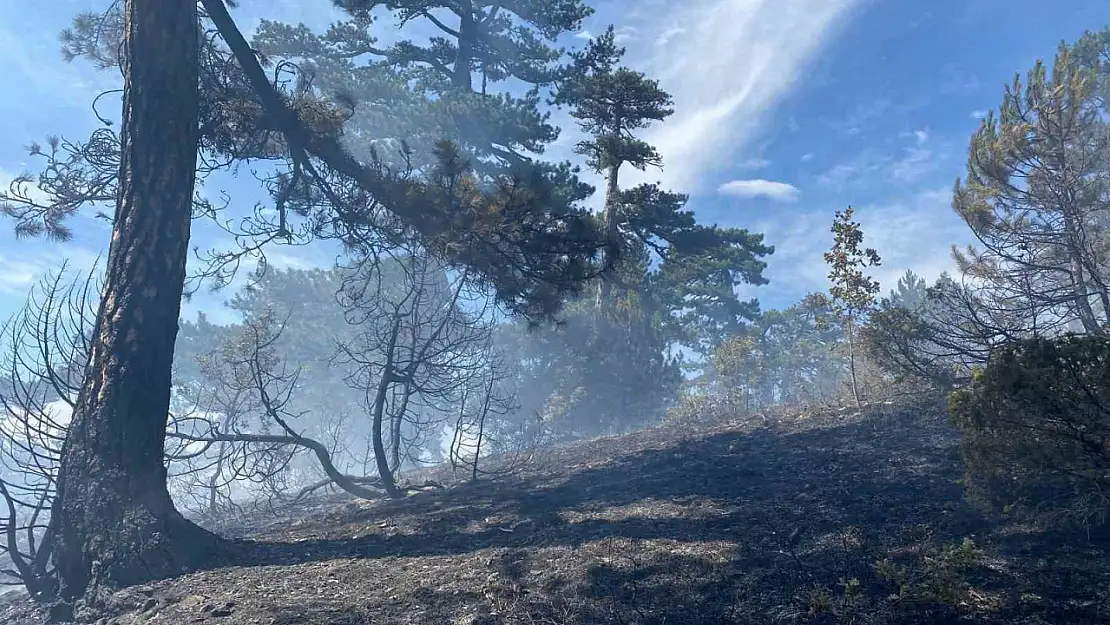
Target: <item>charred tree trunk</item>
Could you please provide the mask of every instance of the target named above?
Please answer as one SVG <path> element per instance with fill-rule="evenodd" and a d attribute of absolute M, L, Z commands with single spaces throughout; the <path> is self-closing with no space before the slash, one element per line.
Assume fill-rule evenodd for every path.
<path fill-rule="evenodd" d="M 122 147 L 117 204 L 103 291 L 83 382 L 62 451 L 58 488 L 51 521 L 56 537 L 53 553 L 58 577 L 59 612 L 80 596 L 93 601 L 105 591 L 187 571 L 214 553 L 218 539 L 183 518 L 175 509 L 167 488 L 164 445 L 171 390 L 171 365 L 183 289 L 198 145 L 198 18 L 195 0 L 126 0 Z"/>
<path fill-rule="evenodd" d="M 391 498 L 403 497 L 404 493 L 397 485 L 389 463 L 383 435 L 385 406 L 390 385 L 395 382 L 394 360 L 397 341 L 401 330 L 400 317 L 396 317 L 386 350 L 386 359 L 372 406 L 372 435 L 375 460 L 379 475 L 384 489 Z"/>

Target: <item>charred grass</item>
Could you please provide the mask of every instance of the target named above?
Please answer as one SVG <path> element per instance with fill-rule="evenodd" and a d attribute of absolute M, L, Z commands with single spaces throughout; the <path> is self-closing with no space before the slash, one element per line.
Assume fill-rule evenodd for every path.
<path fill-rule="evenodd" d="M 340 502 L 254 526 L 222 528 L 245 539 L 223 562 L 208 570 L 121 591 L 101 616 L 102 624 L 187 623 L 292 625 L 435 624 L 575 624 L 812 623 L 901 624 L 956 623 L 1073 624 L 1110 622 L 1110 538 L 1069 529 L 1049 532 L 985 515 L 964 500 L 958 441 L 937 412 L 879 407 L 701 427 L 671 426 L 551 448 L 511 475 L 417 493 L 398 501 Z M 7 607 L 9 623 L 37 622 L 25 603 Z"/>

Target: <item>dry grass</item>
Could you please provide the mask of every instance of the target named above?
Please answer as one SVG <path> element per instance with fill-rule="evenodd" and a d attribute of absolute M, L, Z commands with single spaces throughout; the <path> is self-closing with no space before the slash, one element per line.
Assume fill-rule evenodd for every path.
<path fill-rule="evenodd" d="M 216 623 L 232 625 L 540 624 L 843 623 L 1110 623 L 1110 540 L 1073 533 L 1050 534 L 986 518 L 964 501 L 957 441 L 940 418 L 887 410 L 828 412 L 796 418 L 720 424 L 696 433 L 676 425 L 553 448 L 510 477 L 418 493 L 400 501 L 333 503 L 299 517 L 222 530 L 251 537 L 220 566 L 118 593 L 102 621 L 119 625 L 147 623 Z M 958 576 L 956 599 L 944 603 L 909 594 L 894 600 L 898 587 L 875 571 L 882 558 L 904 567 L 922 588 L 940 550 L 969 536 L 983 552 L 981 560 Z M 37 622 L 27 606 L 9 606 L 6 623 L 26 625 Z"/>

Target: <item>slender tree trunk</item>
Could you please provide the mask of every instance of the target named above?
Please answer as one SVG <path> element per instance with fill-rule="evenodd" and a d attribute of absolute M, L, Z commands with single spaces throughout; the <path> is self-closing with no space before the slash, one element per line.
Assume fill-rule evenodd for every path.
<path fill-rule="evenodd" d="M 198 145 L 198 28 L 196 0 L 125 0 L 124 82 L 119 192 L 102 296 L 82 385 L 63 448 L 51 524 L 57 535 L 53 553 L 59 584 L 56 617 L 64 618 L 67 604 L 83 595 L 92 602 L 105 591 L 179 573 L 207 560 L 218 548 L 219 539 L 184 519 L 174 507 L 167 486 L 164 445 L 171 391 L 171 367 L 183 289 Z"/>
<path fill-rule="evenodd" d="M 413 392 L 410 384 L 403 384 L 403 392 L 400 406 L 396 410 L 391 418 L 391 469 L 395 474 L 400 468 L 402 459 L 403 431 L 404 420 L 407 412 L 407 407 Z"/>
<path fill-rule="evenodd" d="M 376 466 L 384 489 L 390 497 L 397 498 L 403 495 L 402 491 L 398 489 L 390 466 L 384 442 L 384 420 L 385 406 L 390 385 L 394 383 L 394 353 L 401 328 L 400 317 L 395 319 L 386 350 L 386 361 L 382 371 L 372 408 L 372 437 Z"/>
<path fill-rule="evenodd" d="M 1063 208 L 1063 217 L 1070 273 L 1073 285 L 1072 289 L 1078 315 L 1086 333 L 1096 335 L 1103 333 L 1104 329 L 1095 314 L 1090 302 L 1091 290 L 1086 275 L 1086 266 L 1083 259 L 1083 242 L 1076 222 L 1077 218 L 1069 214 L 1069 208 Z"/>
<path fill-rule="evenodd" d="M 856 366 L 854 350 L 853 319 L 851 315 L 847 315 L 847 335 L 849 352 L 850 366 L 850 371 L 853 394 L 854 399 L 857 407 L 861 406 L 861 401 L 856 372 Z"/>
<path fill-rule="evenodd" d="M 495 380 L 492 374 L 487 385 L 484 399 L 478 422 L 478 429 L 475 448 L 475 456 L 472 467 L 471 474 L 471 481 L 477 481 L 479 472 L 479 467 L 480 457 L 485 430 L 485 422 L 490 406 Z"/>

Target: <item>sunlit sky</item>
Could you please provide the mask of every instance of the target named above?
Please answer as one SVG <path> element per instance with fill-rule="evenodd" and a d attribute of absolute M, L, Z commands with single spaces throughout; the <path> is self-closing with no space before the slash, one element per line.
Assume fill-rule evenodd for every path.
<path fill-rule="evenodd" d="M 566 45 L 577 45 L 612 22 L 628 50 L 627 63 L 658 78 L 675 99 L 676 115 L 645 135 L 664 155 L 664 170 L 624 175 L 622 183 L 654 180 L 691 195 L 690 205 L 703 221 L 761 231 L 777 249 L 766 273 L 772 284 L 748 290 L 768 308 L 786 306 L 808 292 L 827 288 L 822 254 L 832 243 L 828 228 L 834 210 L 854 204 L 868 244 L 877 248 L 885 263 L 874 273 L 889 289 L 907 267 L 931 279 L 950 266 L 949 245 L 970 240 L 949 206 L 952 184 L 964 171 L 967 141 L 985 111 L 998 106 L 1004 85 L 1040 57 L 1051 57 L 1058 43 L 1110 24 L 1110 3 L 1103 0 L 700 0 L 611 0 L 595 3 L 598 11 Z M 5 186 L 12 176 L 35 166 L 24 146 L 53 134 L 76 140 L 85 137 L 98 124 L 89 105 L 98 92 L 118 87 L 118 74 L 98 72 L 85 61 L 63 62 L 56 35 L 78 11 L 105 8 L 101 0 L 57 0 L 48 3 L 0 2 L 0 67 L 4 68 L 5 86 L 0 96 L 0 178 Z M 67 258 L 77 268 L 88 267 L 109 243 L 108 227 L 87 217 L 76 217 L 74 241 L 64 244 L 14 238 L 10 222 L 0 217 L 0 318 L 5 318 L 21 305 L 32 283 Z M 336 17 L 329 0 L 243 0 L 234 13 L 245 32 L 252 32 L 260 17 L 323 28 Z M 328 249 L 277 249 L 270 259 L 278 266 L 325 266 L 335 257 Z M 228 293 L 199 297 L 185 307 L 188 317 L 201 309 L 214 313 Z M 553 158 L 568 157 L 576 136 L 570 128 L 549 153 Z M 193 243 L 203 249 L 221 244 L 212 228 L 198 228 Z M 254 198 L 254 182 L 249 178 L 228 182 L 232 195 Z"/>

